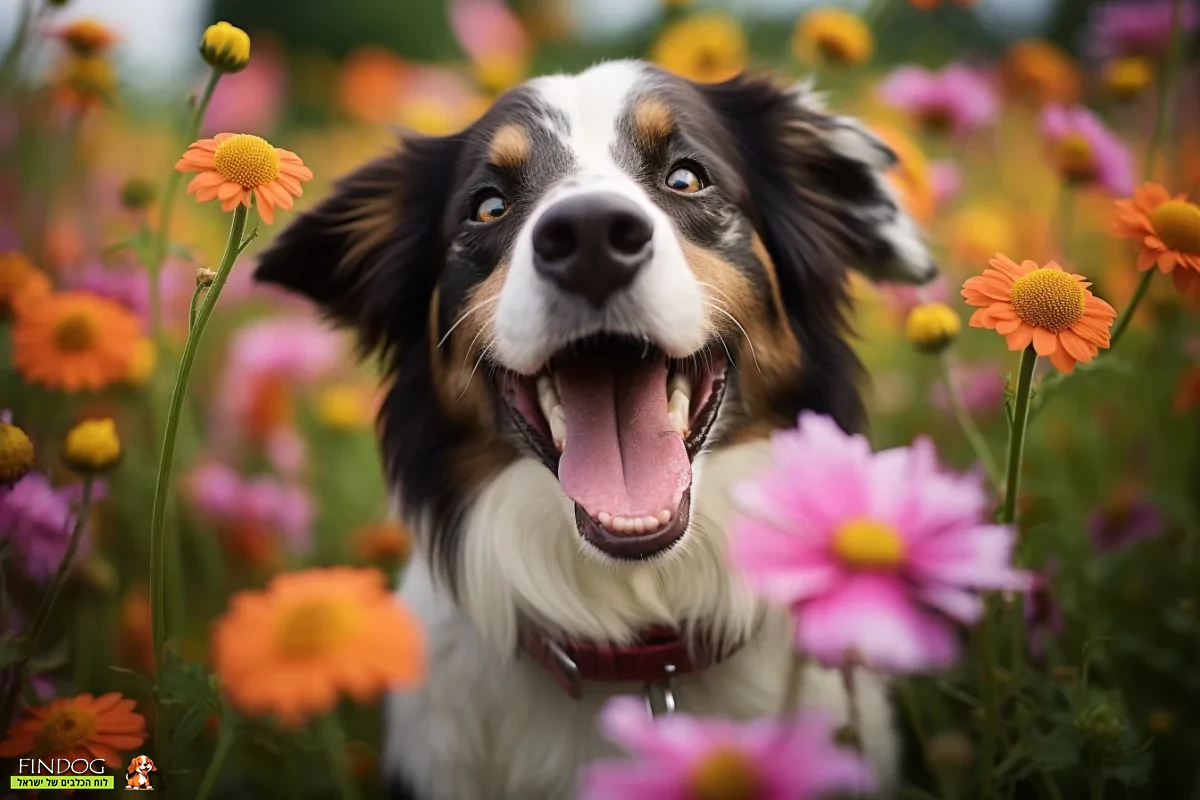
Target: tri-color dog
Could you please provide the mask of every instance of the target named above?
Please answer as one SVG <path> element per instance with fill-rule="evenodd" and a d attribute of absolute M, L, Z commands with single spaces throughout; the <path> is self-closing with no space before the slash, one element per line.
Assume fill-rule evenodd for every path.
<path fill-rule="evenodd" d="M 400 592 L 429 629 L 430 678 L 420 691 L 390 698 L 385 764 L 393 796 L 437 800 L 571 798 L 580 766 L 610 750 L 595 729 L 597 708 L 616 693 L 645 694 L 654 708 L 743 718 L 776 713 L 787 691 L 793 636 L 785 618 L 760 606 L 726 565 L 729 487 L 765 463 L 767 436 L 810 408 L 853 430 L 863 424 L 859 365 L 846 339 L 847 267 L 876 279 L 922 282 L 935 275 L 929 254 L 884 177 L 896 156 L 856 121 L 831 114 L 810 87 L 784 88 L 767 78 L 743 77 L 716 86 L 690 83 L 638 61 L 604 63 L 578 75 L 541 77 L 505 94 L 471 129 L 445 138 L 404 137 L 398 149 L 345 178 L 331 197 L 295 222 L 263 257 L 256 276 L 309 296 L 338 322 L 358 329 L 364 350 L 383 353 L 391 384 L 381 415 L 382 452 L 398 511 L 418 532 L 419 545 Z M 886 782 L 896 771 L 897 745 L 884 685 L 864 678 L 860 690 L 865 750 Z M 847 713 L 839 676 L 812 667 L 802 674 L 802 703 Z"/>

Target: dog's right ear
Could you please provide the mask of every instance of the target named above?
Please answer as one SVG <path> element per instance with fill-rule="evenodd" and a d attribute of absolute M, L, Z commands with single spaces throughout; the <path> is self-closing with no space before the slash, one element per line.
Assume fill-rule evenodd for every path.
<path fill-rule="evenodd" d="M 365 350 L 401 348 L 425 332 L 429 305 L 445 255 L 441 227 L 461 138 L 415 137 L 402 140 L 398 149 L 362 167 L 339 182 L 330 197 L 295 220 L 261 256 L 255 275 L 257 281 L 276 284 L 312 299 L 336 322 L 356 329 Z"/>
<path fill-rule="evenodd" d="M 129 764 L 126 770 L 126 774 L 130 774 L 136 772 L 137 764 L 137 759 L 138 758 L 134 757 Z"/>

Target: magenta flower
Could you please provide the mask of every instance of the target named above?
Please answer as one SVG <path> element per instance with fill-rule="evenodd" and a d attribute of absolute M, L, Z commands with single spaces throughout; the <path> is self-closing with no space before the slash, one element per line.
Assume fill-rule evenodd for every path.
<path fill-rule="evenodd" d="M 1132 163 L 1128 148 L 1090 111 L 1082 107 L 1067 108 L 1053 104 L 1043 111 L 1040 125 L 1052 158 L 1066 182 L 1078 185 L 1098 185 L 1110 194 L 1123 196 L 1132 193 L 1134 180 Z"/>
<path fill-rule="evenodd" d="M 971 413 L 986 413 L 998 409 L 1003 405 L 1006 383 L 996 365 L 962 366 L 956 365 L 952 370 L 952 378 L 964 405 Z M 931 404 L 941 412 L 950 412 L 951 408 L 945 388 L 940 382 L 932 386 L 930 400 Z"/>
<path fill-rule="evenodd" d="M 734 500 L 744 516 L 733 524 L 733 557 L 755 589 L 767 599 L 790 607 L 796 618 L 797 647 L 829 666 L 843 665 L 850 659 L 876 669 L 899 673 L 942 668 L 955 662 L 959 649 L 953 623 L 975 624 L 983 615 L 982 589 L 1024 590 L 1029 577 L 1011 567 L 1014 529 L 987 522 L 989 506 L 981 474 L 954 475 L 940 470 L 932 443 L 920 438 L 910 446 L 872 453 L 864 436 L 844 434 L 830 418 L 805 411 L 794 430 L 776 432 L 772 438 L 773 470 L 735 488 Z"/>
<path fill-rule="evenodd" d="M 1099 59 L 1107 59 L 1129 56 L 1160 58 L 1168 52 L 1172 33 L 1173 13 L 1173 0 L 1118 0 L 1093 7 L 1088 28 L 1089 52 Z M 1200 23 L 1200 4 L 1185 1 L 1181 8 L 1180 22 L 1187 36 L 1194 33 Z"/>
<path fill-rule="evenodd" d="M 1143 496 L 1125 492 L 1118 492 L 1103 507 L 1096 510 L 1089 516 L 1087 524 L 1089 537 L 1094 551 L 1104 554 L 1124 551 L 1141 542 L 1156 539 L 1165 532 L 1165 522 L 1162 512 L 1156 504 Z"/>
<path fill-rule="evenodd" d="M 44 474 L 32 471 L 10 488 L 0 490 L 0 539 L 8 540 L 21 558 L 25 574 L 34 582 L 45 583 L 54 576 L 66 552 L 75 518 L 71 505 L 79 496 L 79 486 L 56 488 Z M 85 528 L 77 554 L 80 559 L 90 548 L 90 532 Z M 92 495 L 97 498 L 103 495 L 103 487 L 97 484 Z"/>
<path fill-rule="evenodd" d="M 695 797 L 753 797 L 759 800 L 810 800 L 838 792 L 860 794 L 873 791 L 874 782 L 860 756 L 833 745 L 833 728 L 823 716 L 807 714 L 796 720 L 762 720 L 746 723 L 693 717 L 680 714 L 655 720 L 647 715 L 643 702 L 630 696 L 611 699 L 600 713 L 600 727 L 605 736 L 634 756 L 634 760 L 604 760 L 587 767 L 581 777 L 580 800 L 671 800 Z"/>
<path fill-rule="evenodd" d="M 912 114 L 927 130 L 958 135 L 968 134 L 993 123 L 997 117 L 999 105 L 995 92 L 986 79 L 976 71 L 962 65 L 952 65 L 938 72 L 933 72 L 916 66 L 906 66 L 895 69 L 885 80 L 880 88 L 881 97 L 888 104 Z"/>
<path fill-rule="evenodd" d="M 194 507 L 205 519 L 218 525 L 237 521 L 253 523 L 278 535 L 291 552 L 306 552 L 312 545 L 313 503 L 307 491 L 299 485 L 281 482 L 267 475 L 244 477 L 228 466 L 218 463 L 207 463 L 194 467 L 187 479 L 187 494 Z"/>

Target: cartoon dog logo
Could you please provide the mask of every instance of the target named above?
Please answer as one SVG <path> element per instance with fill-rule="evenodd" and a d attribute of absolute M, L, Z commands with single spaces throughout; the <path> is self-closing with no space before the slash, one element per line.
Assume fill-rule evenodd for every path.
<path fill-rule="evenodd" d="M 126 790 L 154 790 L 148 776 L 150 772 L 158 771 L 153 761 L 145 755 L 140 755 L 132 759 L 126 770 Z"/>

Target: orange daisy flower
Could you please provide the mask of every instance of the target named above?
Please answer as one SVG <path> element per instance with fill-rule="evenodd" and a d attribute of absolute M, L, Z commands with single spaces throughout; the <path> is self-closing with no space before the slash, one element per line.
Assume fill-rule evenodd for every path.
<path fill-rule="evenodd" d="M 1040 269 L 1035 262 L 1027 260 L 1019 265 L 1001 253 L 990 261 L 991 268 L 965 282 L 961 293 L 968 304 L 979 308 L 971 317 L 970 326 L 994 330 L 1005 337 L 1010 351 L 1022 350 L 1032 344 L 1039 356 L 1048 356 L 1055 367 L 1063 373 L 1070 373 L 1078 362 L 1087 363 L 1093 359 L 1101 347 L 1108 348 L 1111 327 L 1117 312 L 1107 303 L 1094 296 L 1088 289 L 1091 284 L 1082 276 L 1066 272 L 1053 260 Z"/>
<path fill-rule="evenodd" d="M 0 253 L 0 319 L 4 319 L 17 312 L 19 306 L 50 294 L 52 290 L 52 285 L 47 275 L 36 267 L 22 254 L 18 252 Z"/>
<path fill-rule="evenodd" d="M 56 29 L 53 34 L 79 55 L 92 55 L 106 51 L 119 40 L 118 36 L 102 23 L 94 19 L 82 19 Z"/>
<path fill-rule="evenodd" d="M 224 212 L 232 211 L 239 203 L 250 208 L 252 195 L 256 198 L 259 217 L 267 224 L 273 224 L 275 207 L 292 208 L 294 198 L 302 195 L 302 183 L 312 180 L 313 174 L 296 154 L 273 146 L 263 138 L 247 134 L 220 133 L 214 139 L 202 139 L 192 144 L 175 166 L 178 171 L 198 173 L 188 186 L 188 193 L 196 195 L 200 203 L 219 198 Z"/>
<path fill-rule="evenodd" d="M 12 333 L 14 363 L 26 382 L 72 393 L 83 390 L 97 391 L 127 378 L 137 355 L 138 343 L 142 337 L 140 321 L 134 314 L 113 301 L 84 292 L 70 292 L 50 296 L 21 306 Z"/>
<path fill-rule="evenodd" d="M 410 555 L 412 548 L 412 535 L 406 526 L 396 520 L 388 519 L 365 524 L 352 535 L 352 549 L 357 559 L 364 562 L 380 563 L 391 566 L 399 565 Z"/>
<path fill-rule="evenodd" d="M 141 747 L 146 737 L 146 719 L 134 711 L 135 702 L 116 692 L 96 697 L 88 694 L 56 699 L 48 705 L 29 709 L 9 727 L 6 738 L 0 745 L 0 758 L 14 758 L 30 755 L 34 757 L 48 756 L 71 759 L 103 759 L 109 769 L 118 769 L 126 763 L 119 754 Z"/>
<path fill-rule="evenodd" d="M 334 708 L 343 691 L 361 703 L 370 701 L 386 690 L 418 685 L 425 676 L 424 635 L 416 619 L 388 593 L 384 577 L 378 570 L 337 567 L 279 574 L 263 592 L 242 592 L 234 596 L 230 609 L 218 622 L 212 639 L 215 670 L 232 705 L 248 714 L 275 714 L 284 724 L 295 725 Z"/>
<path fill-rule="evenodd" d="M 1188 201 L 1186 193 L 1171 197 L 1163 185 L 1148 183 L 1135 191 L 1133 199 L 1116 200 L 1117 212 L 1114 230 L 1116 236 L 1141 239 L 1141 249 L 1137 263 L 1138 270 L 1146 271 L 1156 266 L 1165 274 L 1173 274 L 1175 284 L 1180 291 L 1186 291 L 1190 284 L 1200 279 L 1200 206 Z"/>

